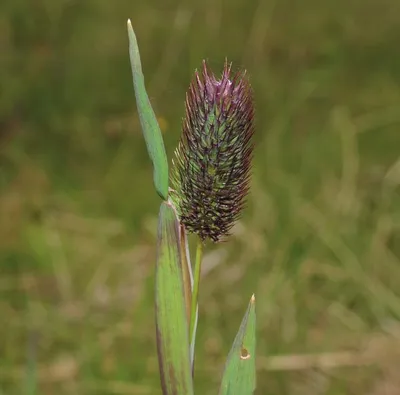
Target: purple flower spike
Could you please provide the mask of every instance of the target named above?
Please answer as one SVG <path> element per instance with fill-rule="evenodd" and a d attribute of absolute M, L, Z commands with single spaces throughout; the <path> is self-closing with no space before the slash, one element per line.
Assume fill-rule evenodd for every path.
<path fill-rule="evenodd" d="M 238 72 L 231 79 L 231 66 L 226 63 L 220 80 L 209 69 L 204 60 L 201 77 L 197 71 L 186 95 L 186 111 L 183 123 L 183 131 L 178 147 L 175 152 L 172 177 L 174 188 L 173 196 L 181 221 L 189 232 L 196 233 L 203 240 L 208 238 L 216 242 L 227 236 L 234 223 L 239 217 L 244 206 L 249 187 L 251 164 L 253 153 L 252 139 L 254 132 L 254 110 L 251 87 L 244 72 Z"/>

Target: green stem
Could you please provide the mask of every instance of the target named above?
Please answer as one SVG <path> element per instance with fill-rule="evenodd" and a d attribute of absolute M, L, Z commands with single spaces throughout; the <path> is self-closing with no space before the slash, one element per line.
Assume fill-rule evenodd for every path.
<path fill-rule="evenodd" d="M 198 296 L 199 292 L 199 286 L 201 274 L 201 267 L 203 252 L 203 244 L 200 238 L 198 238 L 197 243 L 195 261 L 194 275 L 193 288 L 191 302 L 191 313 L 189 331 L 190 346 L 192 350 L 194 350 L 195 334 L 195 328 L 197 317 Z"/>

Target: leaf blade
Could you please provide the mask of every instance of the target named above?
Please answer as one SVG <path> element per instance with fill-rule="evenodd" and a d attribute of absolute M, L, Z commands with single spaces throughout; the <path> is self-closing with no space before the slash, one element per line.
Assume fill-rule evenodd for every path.
<path fill-rule="evenodd" d="M 168 163 L 163 140 L 160 128 L 146 91 L 142 70 L 139 50 L 136 37 L 129 18 L 127 23 L 129 42 L 129 51 L 133 82 L 138 112 L 142 130 L 146 144 L 148 153 L 153 164 L 153 181 L 157 192 L 163 200 L 167 200 L 168 196 Z"/>
<path fill-rule="evenodd" d="M 255 330 L 256 326 L 255 303 L 254 294 L 250 301 L 246 312 L 234 341 L 226 362 L 223 376 L 220 388 L 219 395 L 252 395 L 256 387 L 256 366 L 255 362 L 256 340 Z"/>
<path fill-rule="evenodd" d="M 158 241 L 156 275 L 156 322 L 157 344 L 161 382 L 164 395 L 193 395 L 193 386 L 189 348 L 188 323 L 184 293 L 182 275 L 179 226 L 175 211 L 171 204 L 163 202 L 160 208 L 158 234 Z"/>

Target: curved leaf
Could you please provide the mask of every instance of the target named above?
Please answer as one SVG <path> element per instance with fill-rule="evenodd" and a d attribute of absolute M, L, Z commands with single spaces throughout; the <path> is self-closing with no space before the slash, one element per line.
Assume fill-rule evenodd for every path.
<path fill-rule="evenodd" d="M 142 129 L 149 155 L 154 167 L 153 172 L 153 179 L 156 190 L 162 199 L 167 200 L 168 196 L 168 163 L 162 136 L 160 128 L 146 92 L 142 70 L 139 50 L 135 34 L 129 19 L 127 23 L 129 42 L 129 51 L 136 102 Z"/>

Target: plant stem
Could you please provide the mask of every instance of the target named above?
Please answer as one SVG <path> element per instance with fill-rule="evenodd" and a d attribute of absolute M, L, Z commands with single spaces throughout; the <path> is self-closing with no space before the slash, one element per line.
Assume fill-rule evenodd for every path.
<path fill-rule="evenodd" d="M 187 322 L 190 323 L 191 317 L 191 304 L 193 283 L 191 263 L 190 262 L 190 257 L 187 242 L 188 242 L 186 232 L 184 226 L 180 224 L 180 242 L 181 254 L 182 274 L 184 290 L 185 302 L 186 306 Z"/>
<path fill-rule="evenodd" d="M 198 296 L 199 292 L 199 286 L 201 274 L 201 267 L 203 252 L 203 245 L 202 241 L 199 237 L 197 241 L 195 261 L 194 276 L 193 288 L 191 302 L 191 314 L 189 330 L 190 347 L 194 350 L 195 334 L 195 328 L 197 317 Z"/>

